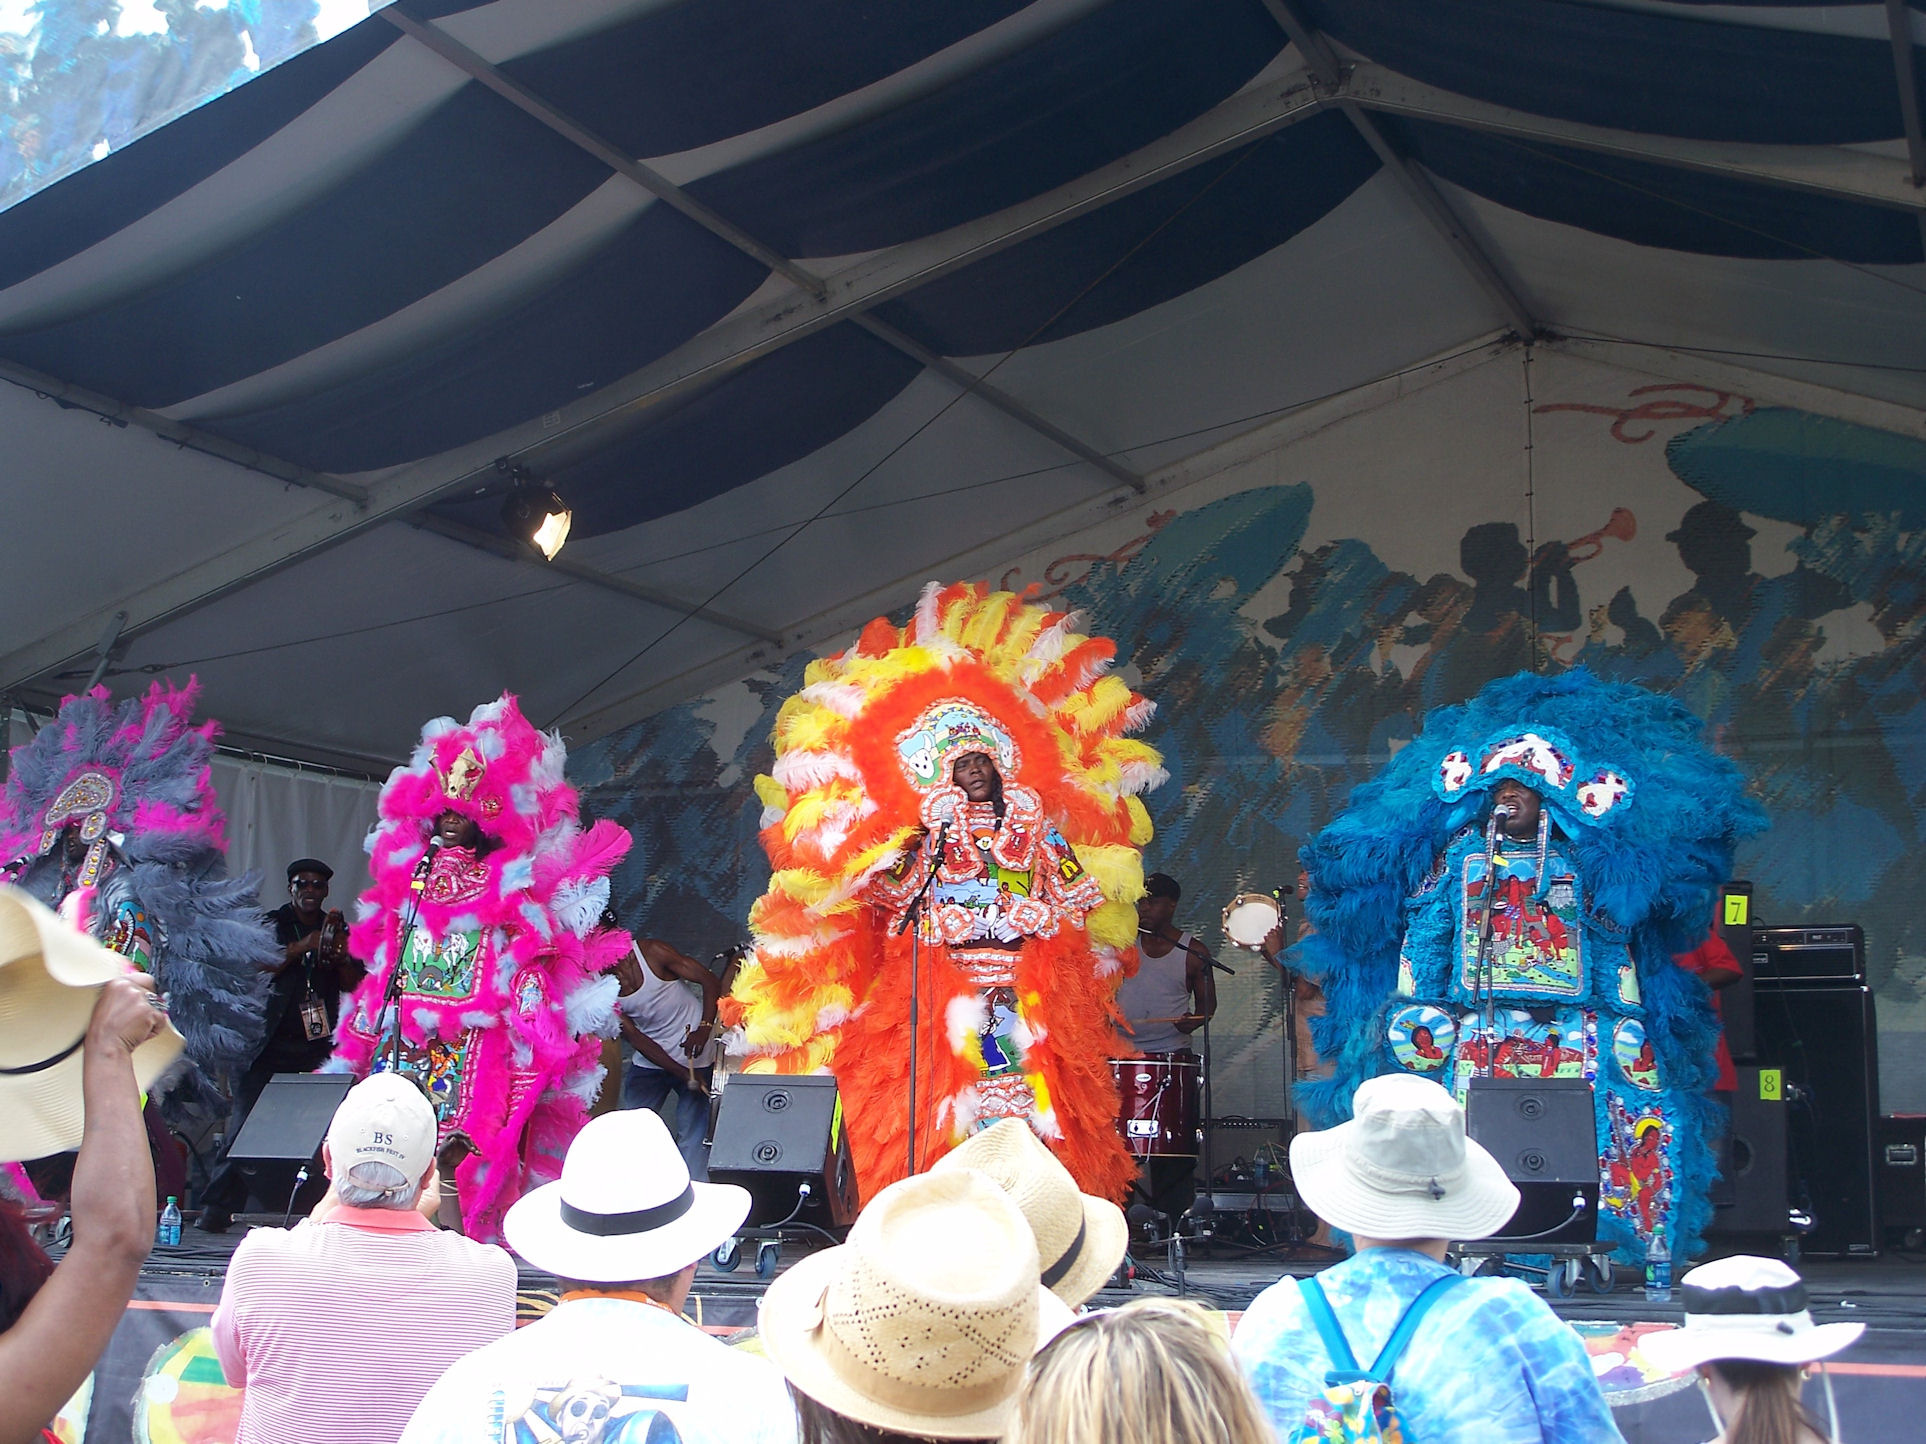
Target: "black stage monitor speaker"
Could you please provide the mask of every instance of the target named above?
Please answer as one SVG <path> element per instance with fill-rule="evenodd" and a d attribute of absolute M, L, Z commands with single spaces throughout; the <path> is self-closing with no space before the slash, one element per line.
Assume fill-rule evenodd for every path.
<path fill-rule="evenodd" d="M 1737 1091 L 1731 1096 L 1729 1125 L 1720 1149 L 1720 1182 L 1713 1190 L 1714 1214 L 1706 1232 L 1710 1234 L 1768 1234 L 1778 1237 L 1788 1234 L 1789 1192 L 1788 1188 L 1786 1114 L 1780 1071 L 1752 1065 L 1737 1065 Z"/>
<path fill-rule="evenodd" d="M 1804 1252 L 1821 1256 L 1862 1256 L 1878 1251 L 1874 1154 L 1878 1099 L 1875 1011 L 1870 988 L 1855 980 L 1848 959 L 1856 955 L 1857 928 L 1798 930 L 1853 935 L 1846 942 L 1808 947 L 1779 962 L 1811 970 L 1806 976 L 1760 968 L 1755 982 L 1756 1022 L 1760 1066 L 1782 1069 L 1793 1205 L 1810 1212 L 1814 1225 L 1803 1241 Z"/>
<path fill-rule="evenodd" d="M 730 1077 L 721 1095 L 708 1166 L 710 1181 L 745 1186 L 753 1196 L 748 1224 L 761 1227 L 787 1219 L 796 1208 L 799 1184 L 808 1183 L 812 1194 L 796 1218 L 816 1224 L 844 1225 L 854 1220 L 858 1205 L 854 1171 L 835 1078 L 817 1075 L 736 1074 Z"/>
<path fill-rule="evenodd" d="M 246 1166 L 252 1196 L 268 1212 L 280 1213 L 291 1206 L 299 1211 L 311 1206 L 328 1187 L 318 1156 L 336 1109 L 357 1080 L 352 1075 L 331 1073 L 285 1073 L 272 1076 L 227 1152 L 229 1158 Z M 309 1165 L 310 1178 L 296 1196 L 296 1175 L 301 1165 Z"/>
<path fill-rule="evenodd" d="M 1587 1244 L 1596 1238 L 1599 1172 L 1593 1088 L 1583 1079 L 1472 1078 L 1466 1101 L 1466 1132 L 1490 1152 L 1520 1190 L 1521 1202 L 1511 1220 L 1490 1241 L 1520 1241 L 1519 1252 L 1531 1252 L 1525 1241 L 1540 1245 Z M 1574 1219 L 1573 1201 L 1581 1194 L 1585 1205 Z"/>

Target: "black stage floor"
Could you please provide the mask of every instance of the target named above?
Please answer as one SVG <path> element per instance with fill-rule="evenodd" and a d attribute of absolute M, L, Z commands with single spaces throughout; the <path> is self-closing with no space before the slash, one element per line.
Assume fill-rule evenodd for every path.
<path fill-rule="evenodd" d="M 1888 1254 L 1872 1260 L 1801 1261 L 1818 1321 L 1857 1320 L 1868 1325 L 1866 1336 L 1836 1362 L 1834 1373 L 1846 1439 L 1918 1437 L 1917 1421 L 1926 1415 L 1926 1256 Z M 99 1373 L 86 1438 L 89 1444 L 129 1438 L 129 1414 L 152 1362 L 176 1336 L 206 1322 L 219 1296 L 228 1259 L 246 1230 L 239 1224 L 225 1235 L 205 1235 L 189 1227 L 180 1247 L 157 1252 L 143 1273 L 137 1296 Z M 1179 1280 L 1166 1250 L 1147 1251 L 1128 1286 L 1108 1288 L 1093 1303 L 1109 1307 L 1136 1297 L 1182 1293 L 1235 1316 L 1261 1291 L 1285 1276 L 1315 1272 L 1319 1262 L 1261 1253 L 1190 1252 Z M 1676 1380 L 1638 1379 L 1622 1369 L 1605 1378 L 1620 1426 L 1630 1444 L 1695 1444 L 1711 1436 L 1710 1422 L 1697 1391 Z M 1594 1352 L 1623 1347 L 1643 1325 L 1679 1322 L 1679 1306 L 1649 1304 L 1627 1274 L 1624 1287 L 1606 1296 L 1585 1291 L 1552 1307 L 1594 1339 Z M 727 1338 L 754 1326 L 756 1301 L 765 1287 L 750 1243 L 736 1271 L 725 1272 L 703 1263 L 687 1311 L 696 1322 Z M 543 1312 L 552 1298 L 553 1279 L 524 1267 L 521 1274 L 524 1314 Z M 784 1239 L 776 1266 L 778 1272 L 821 1244 L 803 1236 Z"/>

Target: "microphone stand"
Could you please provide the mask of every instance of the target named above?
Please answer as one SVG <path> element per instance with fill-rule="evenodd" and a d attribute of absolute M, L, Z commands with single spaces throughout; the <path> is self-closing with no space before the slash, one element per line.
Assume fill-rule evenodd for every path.
<path fill-rule="evenodd" d="M 1509 819 L 1509 812 L 1495 807 L 1486 827 L 1484 876 L 1485 902 L 1481 918 L 1474 974 L 1474 1003 L 1480 1010 L 1484 1049 L 1482 1071 L 1486 1079 L 1494 1076 L 1495 1050 L 1493 1036 L 1493 981 L 1490 948 L 1498 896 L 1495 872 L 1495 863 L 1501 822 Z"/>
<path fill-rule="evenodd" d="M 389 1072 L 399 1072 L 402 1022 L 400 1007 L 403 991 L 403 965 L 408 945 L 418 918 L 421 898 L 433 861 L 440 849 L 431 844 L 418 862 L 410 887 L 409 909 L 397 938 L 395 957 L 384 994 L 381 1014 L 385 1023 L 393 1006 L 393 1032 L 389 1045 Z"/>
<path fill-rule="evenodd" d="M 935 848 L 926 857 L 926 875 L 895 929 L 899 936 L 907 929 L 911 938 L 907 1139 L 907 1177 L 916 1173 L 917 1110 L 916 1105 L 920 998 L 919 955 L 920 927 L 911 926 L 918 921 L 944 855 L 950 823 L 946 818 L 939 825 Z"/>
<path fill-rule="evenodd" d="M 1281 1040 L 1281 1052 L 1283 1065 L 1284 1103 L 1289 1130 L 1286 1141 L 1297 1133 L 1299 1118 L 1295 1095 L 1297 1071 L 1297 1044 L 1296 1033 L 1297 1013 L 1296 980 L 1283 963 L 1283 950 L 1272 963 L 1278 971 L 1283 999 L 1283 1026 Z M 1288 899 L 1295 893 L 1292 886 L 1281 886 L 1272 890 L 1271 894 L 1278 907 L 1278 929 L 1288 949 Z"/>

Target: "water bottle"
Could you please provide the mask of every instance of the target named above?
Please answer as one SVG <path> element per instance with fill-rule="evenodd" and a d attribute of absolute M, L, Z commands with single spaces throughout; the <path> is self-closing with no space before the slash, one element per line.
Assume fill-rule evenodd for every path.
<path fill-rule="evenodd" d="M 175 1196 L 168 1196 L 165 1208 L 160 1216 L 156 1237 L 157 1244 L 164 1246 L 178 1246 L 181 1240 L 182 1216 Z"/>
<path fill-rule="evenodd" d="M 1666 1243 L 1662 1224 L 1654 1227 L 1646 1252 L 1644 1292 L 1646 1300 L 1653 1303 L 1669 1303 L 1672 1297 L 1671 1276 L 1671 1253 Z"/>

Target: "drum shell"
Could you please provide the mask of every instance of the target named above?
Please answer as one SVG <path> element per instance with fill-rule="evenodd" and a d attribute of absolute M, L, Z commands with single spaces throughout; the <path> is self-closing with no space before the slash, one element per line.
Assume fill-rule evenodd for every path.
<path fill-rule="evenodd" d="M 1136 1158 L 1163 1156 L 1196 1157 L 1200 1151 L 1202 1062 L 1194 1053 L 1170 1053 L 1111 1060 L 1110 1066 L 1118 1088 L 1120 1103 L 1118 1126 L 1127 1148 Z"/>

